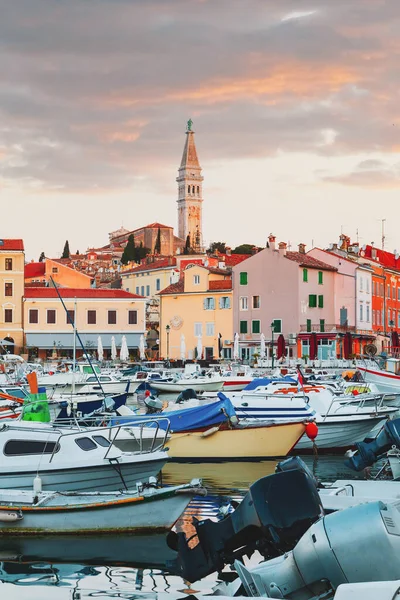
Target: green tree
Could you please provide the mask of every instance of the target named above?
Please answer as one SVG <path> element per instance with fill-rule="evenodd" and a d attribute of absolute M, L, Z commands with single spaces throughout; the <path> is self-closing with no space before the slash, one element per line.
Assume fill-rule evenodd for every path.
<path fill-rule="evenodd" d="M 249 255 L 253 254 L 254 249 L 261 250 L 262 248 L 257 247 L 253 244 L 241 244 L 232 250 L 232 254 L 249 254 Z"/>
<path fill-rule="evenodd" d="M 42 251 L 39 257 L 39 262 L 43 262 L 45 259 L 45 253 Z"/>
<path fill-rule="evenodd" d="M 213 254 L 217 251 L 223 254 L 227 253 L 226 252 L 226 243 L 224 242 L 212 242 L 207 250 L 207 253 L 212 254 Z"/>
<path fill-rule="evenodd" d="M 186 254 L 184 255 L 190 254 L 191 250 L 190 235 L 188 234 L 186 238 L 185 245 L 183 250 L 183 254 Z"/>
<path fill-rule="evenodd" d="M 160 228 L 158 228 L 158 231 L 154 249 L 154 254 L 161 254 L 161 235 Z"/>
<path fill-rule="evenodd" d="M 128 238 L 128 240 L 123 252 L 121 259 L 121 263 L 125 265 L 134 260 L 135 260 L 135 244 L 134 235 L 130 234 Z"/>
<path fill-rule="evenodd" d="M 70 253 L 69 244 L 68 240 L 66 240 L 63 251 L 61 258 L 66 259 L 70 258 Z"/>

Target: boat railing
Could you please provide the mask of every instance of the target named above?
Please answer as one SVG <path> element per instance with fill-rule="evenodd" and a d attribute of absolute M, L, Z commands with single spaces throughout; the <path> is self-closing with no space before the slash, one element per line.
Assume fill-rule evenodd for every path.
<path fill-rule="evenodd" d="M 98 432 L 103 434 L 107 431 L 110 443 L 103 458 L 107 457 L 117 438 L 120 431 L 128 427 L 134 429 L 139 428 L 140 432 L 139 441 L 139 454 L 147 454 L 158 451 L 165 445 L 169 437 L 170 425 L 170 420 L 166 417 L 155 418 L 143 420 L 136 420 L 129 422 L 120 424 L 90 428 L 79 426 L 78 431 L 76 426 L 73 431 L 57 430 L 59 434 L 57 441 L 54 446 L 49 462 L 51 463 L 59 445 L 60 440 L 64 437 L 75 436 L 80 433 L 84 432 L 92 436 L 94 433 Z M 154 431 L 150 447 L 150 449 L 144 449 L 143 441 L 143 432 L 144 428 Z M 157 444 L 157 438 L 160 430 L 164 433 L 161 441 Z M 160 427 L 161 420 L 165 422 L 165 429 Z M 111 432 L 115 431 L 115 434 L 111 440 Z M 42 434 L 44 430 L 38 429 Z"/>

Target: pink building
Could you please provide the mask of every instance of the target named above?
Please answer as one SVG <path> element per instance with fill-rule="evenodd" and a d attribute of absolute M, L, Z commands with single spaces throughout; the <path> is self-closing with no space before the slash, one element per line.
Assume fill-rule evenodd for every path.
<path fill-rule="evenodd" d="M 259 352 L 261 332 L 270 344 L 273 330 L 275 343 L 280 332 L 284 335 L 289 351 L 289 356 L 298 356 L 297 340 L 303 333 L 300 351 L 303 355 L 308 354 L 308 342 L 312 331 L 318 331 L 319 358 L 326 358 L 336 354 L 335 342 L 336 334 L 328 332 L 327 325 L 334 323 L 335 308 L 334 301 L 334 282 L 337 268 L 305 253 L 305 246 L 300 243 L 298 252 L 288 251 L 286 243 L 280 243 L 279 248 L 275 248 L 275 237 L 271 235 L 269 239 L 269 247 L 250 257 L 243 263 L 233 267 L 233 304 L 234 332 L 239 332 L 241 359 L 250 359 L 254 353 Z"/>

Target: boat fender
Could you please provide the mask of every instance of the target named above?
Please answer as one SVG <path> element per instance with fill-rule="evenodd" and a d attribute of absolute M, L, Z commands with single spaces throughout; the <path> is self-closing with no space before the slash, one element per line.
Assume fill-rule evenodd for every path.
<path fill-rule="evenodd" d="M 201 437 L 208 437 L 219 431 L 219 428 L 217 427 L 213 427 L 209 429 L 203 432 L 202 431 Z"/>
<path fill-rule="evenodd" d="M 239 421 L 236 415 L 234 415 L 230 417 L 229 420 L 232 425 L 237 425 Z"/>
<path fill-rule="evenodd" d="M 307 436 L 311 441 L 315 440 L 318 434 L 318 428 L 314 421 L 306 424 L 305 432 Z"/>
<path fill-rule="evenodd" d="M 38 494 L 42 492 L 42 481 L 39 475 L 36 475 L 36 476 L 33 481 L 33 490 L 35 494 Z"/>
<path fill-rule="evenodd" d="M 0 522 L 15 522 L 23 519 L 23 516 L 21 512 L 12 512 L 0 511 Z"/>

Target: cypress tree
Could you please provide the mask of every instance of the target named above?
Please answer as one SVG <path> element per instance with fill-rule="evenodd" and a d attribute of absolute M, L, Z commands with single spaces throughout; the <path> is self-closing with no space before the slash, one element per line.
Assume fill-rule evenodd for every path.
<path fill-rule="evenodd" d="M 160 228 L 158 228 L 158 231 L 155 245 L 154 250 L 154 254 L 161 254 L 161 235 Z"/>
<path fill-rule="evenodd" d="M 63 251 L 62 256 L 61 258 L 66 259 L 70 258 L 70 253 L 69 244 L 68 240 L 66 240 Z"/>
<path fill-rule="evenodd" d="M 45 259 L 45 253 L 42 251 L 39 258 L 39 262 L 43 262 Z"/>
<path fill-rule="evenodd" d="M 135 260 L 135 254 L 136 250 L 135 246 L 134 235 L 130 234 L 128 238 L 128 240 L 127 244 L 124 249 L 121 259 L 121 263 L 125 265 L 134 260 Z"/>

